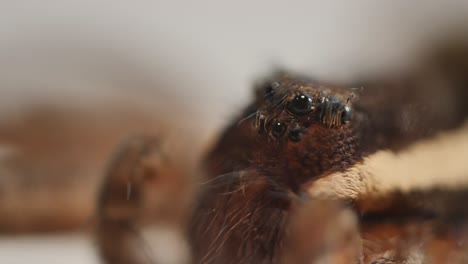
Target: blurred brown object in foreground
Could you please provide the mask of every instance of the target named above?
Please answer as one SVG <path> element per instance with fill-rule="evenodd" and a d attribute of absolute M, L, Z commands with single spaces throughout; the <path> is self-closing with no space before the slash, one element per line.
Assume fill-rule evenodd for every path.
<path fill-rule="evenodd" d="M 110 165 L 99 196 L 97 212 L 98 217 L 96 231 L 98 245 L 100 253 L 106 263 L 153 263 L 157 250 L 153 250 L 151 243 L 143 238 L 146 227 L 157 224 L 163 224 L 175 232 L 179 242 L 172 246 L 178 249 L 178 263 L 187 258 L 187 254 L 181 232 L 184 226 L 190 197 L 189 182 L 183 176 L 174 163 L 169 160 L 161 146 L 158 137 L 140 136 L 124 142 L 115 155 Z M 151 236 L 159 236 L 157 232 Z M 171 247 L 169 244 L 163 247 Z M 165 255 L 170 254 L 166 250 Z"/>
<path fill-rule="evenodd" d="M 4 115 L 0 122 L 0 215 L 0 232 L 38 232 L 66 230 L 89 227 L 94 216 L 95 194 L 108 158 L 117 143 L 131 134 L 152 133 L 165 126 L 161 120 L 157 120 L 153 115 L 131 106 L 123 107 L 117 105 L 82 108 L 46 105 L 29 107 L 22 111 Z"/>
<path fill-rule="evenodd" d="M 281 253 L 281 263 L 287 264 L 290 263 L 300 264 L 319 263 L 334 263 L 339 264 L 358 263 L 361 255 L 361 240 L 359 235 L 357 218 L 352 211 L 336 202 L 330 201 L 307 201 L 306 204 L 300 205 L 292 215 L 286 231 L 286 235 L 284 245 Z"/>

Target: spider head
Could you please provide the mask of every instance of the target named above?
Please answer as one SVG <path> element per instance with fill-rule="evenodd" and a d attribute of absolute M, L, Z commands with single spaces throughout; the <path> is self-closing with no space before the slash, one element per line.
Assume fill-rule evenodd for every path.
<path fill-rule="evenodd" d="M 296 190 L 303 183 L 319 175 L 345 169 L 359 159 L 359 136 L 356 129 L 360 119 L 358 111 L 353 111 L 353 103 L 356 97 L 351 89 L 347 88 L 329 85 L 312 81 L 303 81 L 299 79 L 282 78 L 278 81 L 271 82 L 259 100 L 257 92 L 257 101 L 258 109 L 255 124 L 256 129 L 266 141 L 264 145 L 263 157 L 260 163 L 271 175 L 275 175 L 289 184 Z"/>

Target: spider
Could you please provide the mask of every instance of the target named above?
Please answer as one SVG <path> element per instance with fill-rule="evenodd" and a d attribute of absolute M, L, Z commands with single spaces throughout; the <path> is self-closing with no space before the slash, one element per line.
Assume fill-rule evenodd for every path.
<path fill-rule="evenodd" d="M 326 84 L 298 77 L 284 76 L 267 84 L 256 100 L 257 105 L 255 113 L 241 118 L 238 135 L 229 130 L 220 140 L 231 142 L 249 142 L 255 151 L 229 153 L 231 147 L 222 143 L 215 148 L 209 166 L 213 178 L 209 181 L 194 213 L 189 231 L 196 263 L 281 263 L 283 249 L 288 238 L 288 224 L 295 221 L 292 215 L 307 203 L 325 199 L 343 202 L 359 216 L 363 235 L 367 236 L 365 226 L 373 217 L 373 210 L 367 211 L 368 196 L 379 188 L 372 181 L 372 176 L 363 170 L 355 172 L 354 168 L 365 167 L 365 159 L 380 149 L 399 150 L 417 139 L 429 137 L 439 130 L 451 127 L 461 120 L 437 119 L 437 114 L 431 114 L 432 103 L 422 98 L 411 98 L 405 83 L 388 84 L 384 89 L 392 89 L 394 98 L 385 96 L 386 102 L 377 102 L 378 87 L 369 87 L 362 89 L 354 89 Z M 394 215 L 411 213 L 419 217 L 430 213 L 407 201 L 390 202 L 389 209 Z M 347 259 L 344 263 L 355 263 L 368 256 L 354 252 L 354 259 Z M 217 158 L 223 152 L 230 154 L 228 164 Z M 314 230 L 314 219 L 310 219 L 310 228 Z M 397 261 L 399 257 L 393 256 L 388 262 Z M 313 263 L 314 258 L 309 261 L 291 263 Z M 247 120 L 251 120 L 250 125 L 243 125 Z M 227 171 L 232 173 L 220 174 Z"/>
<path fill-rule="evenodd" d="M 205 175 L 186 221 L 187 237 L 193 263 L 428 263 L 464 263 L 468 261 L 466 241 L 468 237 L 466 220 L 467 209 L 456 204 L 468 197 L 466 189 L 450 191 L 432 187 L 426 190 L 412 189 L 406 192 L 385 187 L 369 165 L 383 152 L 400 153 L 412 147 L 416 142 L 433 138 L 442 132 L 459 128 L 467 116 L 468 82 L 466 77 L 467 65 L 453 62 L 445 53 L 435 64 L 439 67 L 422 70 L 400 78 L 379 78 L 356 85 L 333 84 L 294 74 L 277 73 L 256 88 L 254 100 L 224 131 L 215 145 L 208 153 L 203 164 Z M 134 259 L 127 259 L 124 263 L 148 263 Z M 118 177 L 110 173 L 107 185 Z M 100 237 L 107 238 L 111 232 L 104 232 Z M 108 263 L 118 263 L 118 258 Z M 135 220 L 125 220 L 132 224 Z M 160 164 L 157 170 L 165 167 Z"/>

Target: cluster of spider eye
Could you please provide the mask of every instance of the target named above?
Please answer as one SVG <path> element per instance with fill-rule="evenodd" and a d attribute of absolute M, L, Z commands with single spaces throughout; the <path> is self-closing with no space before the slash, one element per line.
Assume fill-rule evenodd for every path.
<path fill-rule="evenodd" d="M 275 119 L 271 120 L 266 113 L 272 109 L 264 108 L 258 109 L 255 123 L 256 127 L 262 132 L 270 131 L 271 136 L 278 139 L 288 132 L 288 138 L 292 141 L 297 142 L 301 140 L 301 135 L 306 129 L 297 123 L 296 119 L 310 114 L 318 116 L 320 123 L 330 128 L 339 126 L 348 123 L 352 117 L 352 111 L 350 106 L 350 102 L 354 96 L 352 93 L 344 102 L 335 96 L 319 91 L 314 94 L 305 93 L 297 90 L 292 96 L 289 92 L 283 97 L 275 108 L 277 111 L 285 99 L 289 99 L 284 110 L 293 115 L 288 118 L 284 121 L 280 121 Z M 271 82 L 265 90 L 264 100 L 273 100 L 275 91 L 281 86 L 279 82 Z M 288 85 L 294 85 L 293 82 Z"/>

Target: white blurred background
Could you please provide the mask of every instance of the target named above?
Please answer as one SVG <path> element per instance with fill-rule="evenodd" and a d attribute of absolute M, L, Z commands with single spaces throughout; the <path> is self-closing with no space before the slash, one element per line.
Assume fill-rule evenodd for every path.
<path fill-rule="evenodd" d="M 391 65 L 408 63 L 434 34 L 464 26 L 468 16 L 468 1 L 427 1 L 421 2 L 395 1 L 248 1 L 203 1 L 5 1 L 0 9 L 0 76 L 2 112 L 13 107 L 18 107 L 30 100 L 53 100 L 68 104 L 70 100 L 83 105 L 104 103 L 121 98 L 138 102 L 161 111 L 173 111 L 185 114 L 189 113 L 210 123 L 202 122 L 201 128 L 211 131 L 225 121 L 230 114 L 244 104 L 249 95 L 252 81 L 277 67 L 304 72 L 333 80 L 353 77 L 358 73 L 368 73 Z"/>
<path fill-rule="evenodd" d="M 170 114 L 171 126 L 189 135 L 195 148 L 201 148 L 214 137 L 219 130 L 249 99 L 252 82 L 277 68 L 298 71 L 321 78 L 340 81 L 387 70 L 408 67 L 432 41 L 449 31 L 464 27 L 468 21 L 468 1 L 262 1 L 239 0 L 235 1 L 200 0 L 196 1 L 4 1 L 0 5 L 0 118 L 5 118 L 34 104 L 51 104 L 85 109 L 117 104 L 127 104 L 162 118 Z M 84 235 L 67 235 L 53 236 L 0 237 L 0 263 L 97 263 L 91 241 Z"/>

